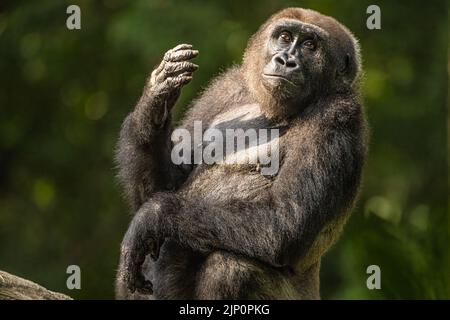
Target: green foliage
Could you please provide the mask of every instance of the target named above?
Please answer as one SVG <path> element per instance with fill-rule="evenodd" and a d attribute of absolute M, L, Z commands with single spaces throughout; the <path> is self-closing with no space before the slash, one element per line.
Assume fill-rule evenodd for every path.
<path fill-rule="evenodd" d="M 322 293 L 324 298 L 374 299 L 425 298 L 436 299 L 449 298 L 449 244 L 447 138 L 447 75 L 448 9 L 445 1 L 378 1 L 382 14 L 382 30 L 366 29 L 366 9 L 371 1 L 209 1 L 141 0 L 77 1 L 82 11 L 82 30 L 70 31 L 65 27 L 66 8 L 71 2 L 45 0 L 0 5 L 0 268 L 36 281 L 52 289 L 64 292 L 76 298 L 112 298 L 114 277 L 121 239 L 130 218 L 114 176 L 113 152 L 121 122 L 138 98 L 147 75 L 166 50 L 179 43 L 191 43 L 201 52 L 196 61 L 200 66 L 192 83 L 185 89 L 174 111 L 178 119 L 186 106 L 213 76 L 234 63 L 239 63 L 248 38 L 271 13 L 288 6 L 308 7 L 332 16 L 346 24 L 360 40 L 364 61 L 364 96 L 371 129 L 370 150 L 361 197 L 341 240 L 322 261 Z M 68 291 L 65 286 L 66 266 L 78 264 L 82 271 L 82 290 Z M 380 265 L 382 274 L 382 290 L 366 289 L 366 268 L 373 264 Z"/>

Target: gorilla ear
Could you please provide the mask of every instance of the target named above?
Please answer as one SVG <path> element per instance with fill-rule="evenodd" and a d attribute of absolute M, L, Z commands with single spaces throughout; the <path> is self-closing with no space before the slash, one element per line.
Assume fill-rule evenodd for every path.
<path fill-rule="evenodd" d="M 345 76 L 345 74 L 348 74 L 350 70 L 350 54 L 347 53 L 344 58 L 344 60 L 337 72 L 338 74 L 338 76 Z"/>
<path fill-rule="evenodd" d="M 339 67 L 337 71 L 337 77 L 338 81 L 344 85 L 351 86 L 353 83 L 355 79 L 358 72 L 358 67 L 357 62 L 353 56 L 351 54 L 347 53 L 344 57 L 342 62 Z"/>
<path fill-rule="evenodd" d="M 350 68 L 350 55 L 347 53 L 345 57 L 345 68 L 348 69 Z"/>

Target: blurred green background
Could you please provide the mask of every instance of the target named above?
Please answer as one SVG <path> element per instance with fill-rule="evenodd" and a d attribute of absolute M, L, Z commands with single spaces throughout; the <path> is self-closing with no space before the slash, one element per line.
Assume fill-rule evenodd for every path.
<path fill-rule="evenodd" d="M 113 152 L 122 120 L 133 107 L 140 94 L 147 75 L 166 50 L 180 43 L 191 43 L 201 52 L 196 61 L 200 66 L 191 84 L 185 88 L 175 110 L 175 116 L 179 119 L 188 103 L 211 78 L 234 63 L 239 63 L 248 38 L 269 15 L 287 6 L 300 6 L 314 9 L 337 18 L 351 29 L 360 40 L 365 68 L 364 97 L 371 129 L 370 152 L 360 199 L 340 241 L 323 259 L 321 286 L 323 299 L 351 299 L 450 298 L 447 133 L 447 78 L 448 10 L 446 1 L 269 1 L 169 1 L 163 0 L 47 1 L 0 1 L 0 269 L 31 279 L 53 290 L 64 292 L 75 298 L 113 298 L 113 287 L 120 242 L 131 216 L 116 184 Z M 70 3 L 81 6 L 82 30 L 70 31 L 66 29 L 66 8 Z M 82 290 L 66 289 L 66 267 L 71 264 L 80 265 L 82 272 Z M 366 29 L 366 8 L 371 4 L 379 4 L 382 14 L 382 30 Z M 382 290 L 368 290 L 366 268 L 373 263 L 381 267 Z"/>

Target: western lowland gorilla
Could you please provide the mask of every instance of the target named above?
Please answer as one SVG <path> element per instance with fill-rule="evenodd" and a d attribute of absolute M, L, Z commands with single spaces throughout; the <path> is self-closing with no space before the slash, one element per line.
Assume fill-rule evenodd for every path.
<path fill-rule="evenodd" d="M 311 10 L 290 7 L 271 16 L 250 39 L 241 65 L 232 67 L 212 81 L 208 88 L 194 101 L 177 129 L 172 128 L 171 110 L 180 94 L 181 88 L 190 82 L 197 67 L 191 60 L 199 54 L 190 44 L 180 44 L 166 53 L 160 65 L 153 70 L 135 108 L 124 121 L 118 145 L 117 160 L 120 169 L 119 176 L 135 214 L 122 243 L 116 290 L 118 298 L 153 299 L 319 299 L 319 272 L 321 257 L 340 234 L 357 195 L 366 151 L 366 121 L 359 92 L 361 67 L 358 44 L 349 30 L 334 19 Z M 199 149 L 206 151 L 205 142 L 215 143 L 215 148 L 226 144 L 219 134 L 231 129 L 241 132 L 271 130 L 262 139 L 252 140 L 249 133 L 241 147 L 221 155 L 218 147 L 210 154 L 219 161 L 203 161 Z M 185 133 L 201 139 L 178 154 L 185 162 L 174 156 L 174 149 Z M 257 156 L 262 149 L 270 150 L 270 163 Z M 226 161 L 240 158 L 243 153 L 248 161 Z M 232 138 L 232 147 L 236 145 L 237 135 Z"/>

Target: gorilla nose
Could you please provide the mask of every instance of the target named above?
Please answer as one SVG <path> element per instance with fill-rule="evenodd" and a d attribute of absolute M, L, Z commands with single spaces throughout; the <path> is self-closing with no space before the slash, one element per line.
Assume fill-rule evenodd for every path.
<path fill-rule="evenodd" d="M 291 69 L 295 69 L 299 66 L 298 65 L 294 58 L 283 53 L 275 55 L 273 59 L 276 65 Z"/>

